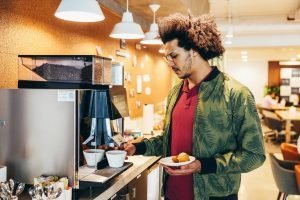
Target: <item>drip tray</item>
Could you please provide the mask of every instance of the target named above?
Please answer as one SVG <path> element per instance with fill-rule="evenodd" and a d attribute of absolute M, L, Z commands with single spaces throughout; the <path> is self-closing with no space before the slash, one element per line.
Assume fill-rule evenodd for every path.
<path fill-rule="evenodd" d="M 118 168 L 113 168 L 108 166 L 102 169 L 97 170 L 81 178 L 80 177 L 79 183 L 80 187 L 83 186 L 89 185 L 90 186 L 97 186 L 105 184 L 105 183 L 121 173 L 126 170 L 134 164 L 131 162 L 124 162 L 124 164 L 122 167 Z"/>

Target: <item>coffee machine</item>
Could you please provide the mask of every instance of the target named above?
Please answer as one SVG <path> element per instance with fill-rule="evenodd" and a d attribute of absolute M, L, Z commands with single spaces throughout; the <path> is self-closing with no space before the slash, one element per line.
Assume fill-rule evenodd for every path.
<path fill-rule="evenodd" d="M 77 55 L 65 56 L 41 55 L 35 56 L 33 55 L 19 56 L 19 76 L 18 89 L 0 89 L 0 165 L 7 165 L 7 177 L 26 183 L 32 184 L 34 177 L 42 175 L 53 175 L 61 177 L 68 177 L 70 187 L 79 188 L 79 180 L 78 176 L 79 170 L 85 164 L 82 154 L 82 148 L 84 144 L 90 148 L 97 148 L 101 145 L 112 145 L 111 137 L 117 132 L 122 133 L 124 116 L 129 116 L 126 89 L 121 85 L 112 85 L 114 78 L 112 74 L 112 61 L 108 58 L 90 55 Z M 91 173 L 96 169 L 92 169 Z"/>

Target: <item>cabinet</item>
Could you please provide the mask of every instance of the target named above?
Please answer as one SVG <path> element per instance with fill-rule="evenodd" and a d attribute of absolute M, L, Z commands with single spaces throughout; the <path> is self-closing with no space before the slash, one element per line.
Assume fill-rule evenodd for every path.
<path fill-rule="evenodd" d="M 134 179 L 128 184 L 128 188 L 130 196 L 130 200 L 147 200 L 147 179 L 148 171 L 146 170 L 143 172 Z"/>
<path fill-rule="evenodd" d="M 162 177 L 162 167 L 159 167 L 159 164 L 157 163 L 148 169 L 147 182 L 147 200 L 156 200 L 160 199 L 160 191 L 162 184 L 161 185 Z"/>
<path fill-rule="evenodd" d="M 124 187 L 117 193 L 110 198 L 110 200 L 147 200 L 147 180 L 148 170 L 146 170 L 140 174 L 136 177 Z"/>
<path fill-rule="evenodd" d="M 130 200 L 130 193 L 128 191 L 128 186 L 126 186 L 122 188 L 119 192 L 112 196 L 109 200 Z"/>

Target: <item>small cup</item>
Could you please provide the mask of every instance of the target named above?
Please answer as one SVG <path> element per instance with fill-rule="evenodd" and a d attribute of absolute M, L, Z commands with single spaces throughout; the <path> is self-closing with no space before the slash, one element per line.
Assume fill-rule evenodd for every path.
<path fill-rule="evenodd" d="M 102 160 L 104 156 L 104 153 L 105 151 L 101 149 L 87 149 L 83 151 L 84 156 L 88 166 L 96 166 L 98 162 Z"/>
<path fill-rule="evenodd" d="M 127 152 L 126 151 L 118 150 L 114 150 L 110 151 L 107 151 L 106 154 L 107 159 L 110 167 L 114 168 L 118 168 L 123 166 L 126 156 Z"/>

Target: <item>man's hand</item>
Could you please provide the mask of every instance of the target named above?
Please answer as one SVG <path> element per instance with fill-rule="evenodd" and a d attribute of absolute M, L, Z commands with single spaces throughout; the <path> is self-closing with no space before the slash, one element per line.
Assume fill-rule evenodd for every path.
<path fill-rule="evenodd" d="M 162 165 L 167 173 L 170 175 L 176 176 L 179 175 L 187 175 L 202 171 L 201 170 L 201 162 L 198 160 L 193 161 L 193 162 L 183 166 L 178 167 L 180 168 L 175 168 L 164 165 Z"/>
<path fill-rule="evenodd" d="M 125 143 L 124 145 L 124 149 L 127 153 L 127 156 L 131 156 L 135 154 L 136 150 L 136 148 L 133 144 L 129 143 Z"/>

